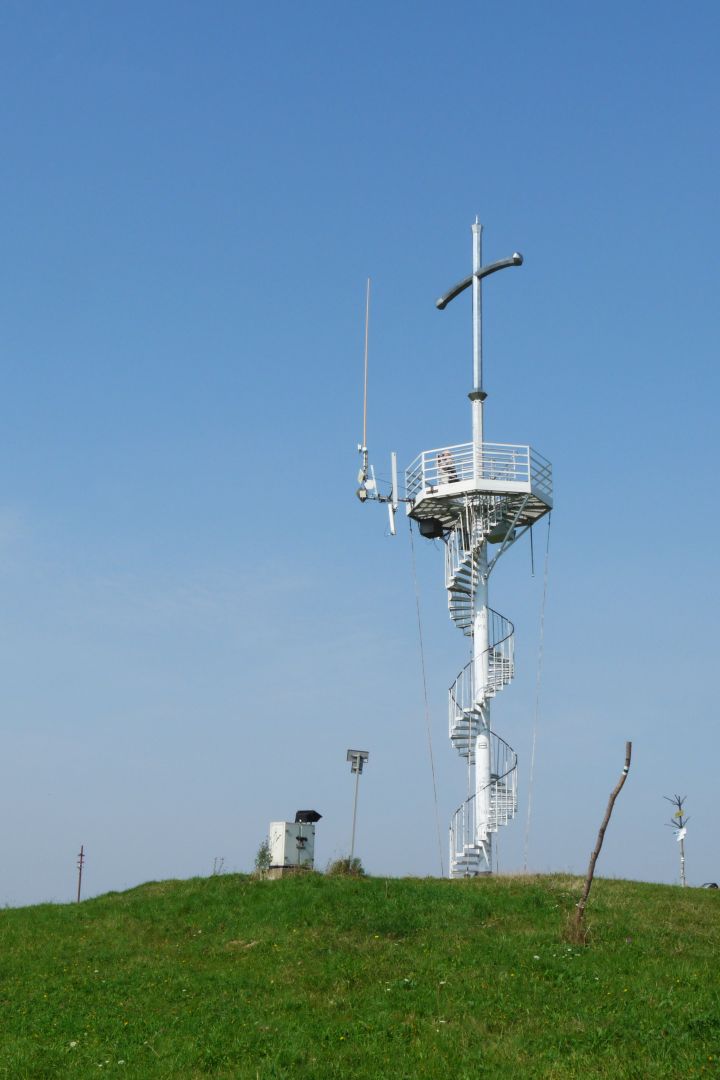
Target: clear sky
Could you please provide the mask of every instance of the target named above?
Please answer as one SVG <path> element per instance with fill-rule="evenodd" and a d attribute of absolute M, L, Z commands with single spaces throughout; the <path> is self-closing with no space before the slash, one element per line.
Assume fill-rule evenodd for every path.
<path fill-rule="evenodd" d="M 79 844 L 87 850 L 87 895 L 159 878 L 209 874 L 215 857 L 247 871 L 270 822 L 316 807 L 318 862 L 348 851 L 352 803 L 347 747 L 370 749 L 360 793 L 357 851 L 372 874 L 439 874 L 408 532 L 387 538 L 383 513 L 355 500 L 366 276 L 373 276 L 369 445 L 380 472 L 396 448 L 403 468 L 420 450 L 470 439 L 470 297 L 438 314 L 433 300 L 470 269 L 472 219 L 481 216 L 487 261 L 522 250 L 526 264 L 485 285 L 487 438 L 532 444 L 553 461 L 556 482 L 529 863 L 532 869 L 583 871 L 629 737 L 635 754 L 597 872 L 671 883 L 679 872 L 664 794 L 687 794 L 689 881 L 720 880 L 717 834 L 718 464 L 718 5 L 711 3 L 365 3 L 8 3 L 0 11 L 2 116 L 1 217 L 0 733 L 1 903 L 71 899 Z M 495 727 L 520 753 L 521 817 L 500 835 L 501 870 L 522 868 L 546 524 L 538 525 L 534 579 L 526 539 L 503 558 L 491 581 L 491 603 L 517 624 L 517 680 L 494 704 Z M 463 765 L 447 742 L 446 689 L 465 661 L 466 643 L 447 618 L 441 546 L 424 541 L 417 554 L 441 830 L 464 795 Z"/>

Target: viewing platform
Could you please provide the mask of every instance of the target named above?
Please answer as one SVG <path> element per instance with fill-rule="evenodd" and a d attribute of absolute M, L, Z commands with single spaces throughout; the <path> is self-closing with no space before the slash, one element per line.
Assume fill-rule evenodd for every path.
<path fill-rule="evenodd" d="M 454 521 L 467 496 L 493 496 L 507 500 L 513 512 L 520 512 L 516 523 L 521 527 L 532 524 L 552 509 L 552 467 L 549 461 L 528 445 L 485 443 L 476 448 L 470 443 L 423 451 L 405 471 L 407 514 L 417 520 L 434 518 L 449 526 Z"/>

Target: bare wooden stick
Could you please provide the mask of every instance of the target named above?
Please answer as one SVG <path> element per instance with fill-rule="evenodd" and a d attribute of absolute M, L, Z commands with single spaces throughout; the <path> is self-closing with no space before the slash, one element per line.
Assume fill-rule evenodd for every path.
<path fill-rule="evenodd" d="M 625 764 L 620 778 L 610 796 L 604 818 L 599 831 L 595 847 L 591 855 L 588 870 L 582 895 L 577 905 L 574 923 L 575 930 L 579 935 L 586 905 L 593 879 L 596 862 L 602 846 L 606 829 L 610 819 L 616 799 L 624 784 L 628 774 L 631 762 L 632 742 L 626 742 L 625 757 Z"/>
<path fill-rule="evenodd" d="M 85 859 L 84 852 L 84 845 L 81 845 L 81 847 L 77 862 L 78 872 L 77 901 L 79 904 L 81 897 L 82 872 Z"/>

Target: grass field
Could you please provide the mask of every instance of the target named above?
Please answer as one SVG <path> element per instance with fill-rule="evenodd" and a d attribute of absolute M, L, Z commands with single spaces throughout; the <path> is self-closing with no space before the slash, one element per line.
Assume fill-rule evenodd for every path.
<path fill-rule="evenodd" d="M 591 938 L 585 947 L 570 946 L 562 939 L 565 922 L 579 894 L 580 880 L 564 877 L 524 877 L 452 882 L 429 879 L 335 878 L 314 874 L 272 883 L 238 875 L 148 884 L 74 905 L 49 905 L 0 911 L 0 1077 L 9 1079 L 107 1076 L 152 1078 L 391 1077 L 584 1077 L 682 1078 L 720 1075 L 720 991 L 717 970 L 720 939 L 720 893 L 608 880 L 595 881 L 588 911 Z"/>

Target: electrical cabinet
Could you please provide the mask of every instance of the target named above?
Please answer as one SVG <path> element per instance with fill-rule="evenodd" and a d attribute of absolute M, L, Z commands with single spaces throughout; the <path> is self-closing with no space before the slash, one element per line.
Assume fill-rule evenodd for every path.
<path fill-rule="evenodd" d="M 315 824 L 306 822 L 271 822 L 269 829 L 269 844 L 272 867 L 303 867 L 312 870 L 314 862 Z"/>

